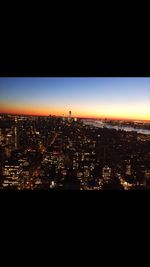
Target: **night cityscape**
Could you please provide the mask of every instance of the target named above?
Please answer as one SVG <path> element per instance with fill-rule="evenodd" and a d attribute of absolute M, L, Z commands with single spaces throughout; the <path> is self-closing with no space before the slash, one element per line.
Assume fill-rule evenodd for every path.
<path fill-rule="evenodd" d="M 150 78 L 144 78 L 60 78 L 0 78 L 0 190 L 101 190 L 150 190 L 150 111 L 149 107 L 150 95 Z"/>

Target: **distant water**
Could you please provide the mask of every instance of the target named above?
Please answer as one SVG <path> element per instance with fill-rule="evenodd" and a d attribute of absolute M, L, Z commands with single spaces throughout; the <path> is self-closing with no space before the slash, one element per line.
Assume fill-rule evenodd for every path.
<path fill-rule="evenodd" d="M 150 130 L 143 129 L 137 128 L 126 126 L 115 126 L 102 123 L 101 121 L 83 120 L 84 125 L 90 125 L 96 127 L 102 128 L 104 127 L 110 129 L 123 130 L 128 132 L 132 131 L 136 131 L 138 133 L 143 134 L 150 135 Z"/>

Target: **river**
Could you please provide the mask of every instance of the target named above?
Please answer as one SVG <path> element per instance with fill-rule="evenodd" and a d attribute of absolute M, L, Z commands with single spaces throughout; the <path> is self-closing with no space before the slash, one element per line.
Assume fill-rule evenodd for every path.
<path fill-rule="evenodd" d="M 89 125 L 100 128 L 106 127 L 104 128 L 112 129 L 121 130 L 129 132 L 132 131 L 136 131 L 138 133 L 143 134 L 150 135 L 150 130 L 137 128 L 126 126 L 115 126 L 103 123 L 101 121 L 83 120 L 84 125 Z"/>

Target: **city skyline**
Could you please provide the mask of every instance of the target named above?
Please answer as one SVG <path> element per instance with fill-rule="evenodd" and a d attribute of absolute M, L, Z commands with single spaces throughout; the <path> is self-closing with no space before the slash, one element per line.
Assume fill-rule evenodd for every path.
<path fill-rule="evenodd" d="M 0 113 L 22 114 L 27 115 L 41 115 L 46 116 L 50 115 L 63 116 L 67 116 L 70 109 L 74 117 L 100 118 L 142 120 L 150 120 L 150 78 L 0 78 Z"/>

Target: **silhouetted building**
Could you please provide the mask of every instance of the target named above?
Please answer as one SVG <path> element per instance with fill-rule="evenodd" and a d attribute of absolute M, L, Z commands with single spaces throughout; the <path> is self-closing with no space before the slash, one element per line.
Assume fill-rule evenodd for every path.
<path fill-rule="evenodd" d="M 70 123 L 72 119 L 71 116 L 72 113 L 70 109 L 69 114 L 68 120 Z"/>

